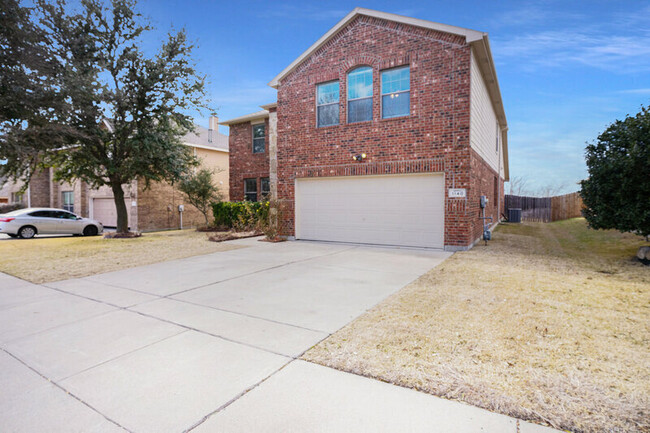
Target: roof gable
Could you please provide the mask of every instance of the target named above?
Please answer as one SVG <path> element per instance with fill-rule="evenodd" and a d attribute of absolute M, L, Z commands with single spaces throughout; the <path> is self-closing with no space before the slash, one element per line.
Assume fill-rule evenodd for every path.
<path fill-rule="evenodd" d="M 505 164 L 505 171 L 506 181 L 509 177 L 507 135 L 508 127 L 493 58 L 487 33 L 479 31 L 388 13 L 362 8 L 355 8 L 268 83 L 272 87 L 277 89 L 281 81 L 303 64 L 309 57 L 339 34 L 358 16 L 365 16 L 431 30 L 458 36 L 464 37 L 466 42 L 472 47 L 473 52 L 477 59 L 480 71 L 487 87 L 491 102 L 503 134 L 503 148 Z"/>
<path fill-rule="evenodd" d="M 279 74 L 268 83 L 271 87 L 277 88 L 281 80 L 293 71 L 309 57 L 313 53 L 323 46 L 344 29 L 350 23 L 357 17 L 361 15 L 400 23 L 451 34 L 464 37 L 468 43 L 481 39 L 485 36 L 485 33 L 469 29 L 414 18 L 362 8 L 355 8 L 304 52 Z"/>

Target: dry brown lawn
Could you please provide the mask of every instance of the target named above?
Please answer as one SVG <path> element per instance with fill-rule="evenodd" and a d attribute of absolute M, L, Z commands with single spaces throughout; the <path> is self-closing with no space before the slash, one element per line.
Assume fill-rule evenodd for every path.
<path fill-rule="evenodd" d="M 650 432 L 650 268 L 634 260 L 636 249 L 643 243 L 640 237 L 616 232 L 588 230 L 583 218 L 547 224 L 500 225 L 489 246 L 478 245 L 469 252 L 458 253 L 305 354 L 307 360 L 445 397 L 459 400 L 497 412 L 575 432 Z"/>
<path fill-rule="evenodd" d="M 105 239 L 100 236 L 94 237 L 70 237 L 36 238 L 27 240 L 9 239 L 0 241 L 0 271 L 36 283 L 43 283 L 72 278 L 77 278 L 95 274 L 192 256 L 236 249 L 241 247 L 228 243 L 209 242 L 206 234 L 190 230 L 175 230 L 152 233 L 145 233 L 142 237 L 130 239 Z"/>

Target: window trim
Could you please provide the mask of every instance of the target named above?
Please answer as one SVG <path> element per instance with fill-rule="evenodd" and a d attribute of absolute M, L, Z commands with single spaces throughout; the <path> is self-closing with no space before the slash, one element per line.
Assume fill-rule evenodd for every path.
<path fill-rule="evenodd" d="M 402 65 L 395 67 L 384 69 L 379 71 L 380 75 L 380 115 L 382 120 L 387 120 L 399 118 L 404 117 L 409 117 L 411 114 L 411 102 L 409 97 L 409 109 L 408 114 L 403 114 L 389 117 L 385 117 L 383 111 L 383 98 L 385 95 L 407 93 L 410 95 L 411 85 L 411 77 L 410 64 L 408 65 Z M 404 91 L 396 92 L 392 92 L 384 94 L 382 91 L 383 77 L 383 73 L 394 70 L 402 69 L 407 67 L 409 70 L 409 89 Z"/>
<path fill-rule="evenodd" d="M 256 178 L 244 178 L 244 200 L 253 201 L 257 202 L 259 198 L 258 193 L 258 179 Z M 255 196 L 255 200 L 248 200 L 247 198 L 247 194 L 251 193 L 252 195 L 253 191 L 247 191 L 247 181 L 254 181 L 255 185 L 255 192 L 254 190 Z"/>
<path fill-rule="evenodd" d="M 316 128 L 324 128 L 332 126 L 337 126 L 341 124 L 340 119 L 340 103 L 341 99 L 340 92 L 340 82 L 339 78 L 334 80 L 327 81 L 325 82 L 317 83 L 315 87 L 316 95 L 315 101 L 316 107 Z M 339 92 L 337 101 L 327 104 L 318 104 L 318 89 L 321 85 L 325 85 L 337 82 L 339 85 Z M 318 107 L 325 106 L 334 105 L 338 103 L 339 109 L 337 122 L 332 124 L 326 125 L 322 125 L 324 126 L 319 125 L 319 112 Z"/>
<path fill-rule="evenodd" d="M 260 197 L 262 198 L 266 197 L 267 200 L 270 196 L 271 190 L 270 177 L 264 177 L 260 178 L 260 188 L 259 186 L 260 192 Z M 268 191 L 265 192 L 263 186 L 263 182 L 266 180 L 268 184 Z"/>
<path fill-rule="evenodd" d="M 62 191 L 61 194 L 62 194 L 61 199 L 61 209 L 62 209 L 70 213 L 74 213 L 74 205 L 75 207 L 74 198 L 74 191 Z M 66 194 L 69 194 L 72 198 L 72 199 L 71 203 L 67 204 L 65 200 Z M 66 206 L 71 206 L 71 208 L 66 208 Z"/>
<path fill-rule="evenodd" d="M 266 123 L 264 122 L 260 122 L 262 123 L 251 124 L 251 135 L 252 139 L 251 146 L 252 144 L 251 150 L 253 154 L 261 154 L 266 153 Z M 259 126 L 263 126 L 264 130 L 264 136 L 256 139 L 263 139 L 264 146 L 264 150 L 256 152 L 255 149 L 255 128 Z"/>
<path fill-rule="evenodd" d="M 354 68 L 350 70 L 346 74 L 346 124 L 353 124 L 366 122 L 370 122 L 374 120 L 374 68 L 369 65 L 359 65 Z M 359 69 L 366 69 L 366 68 L 370 70 L 371 76 L 371 95 L 367 97 L 359 98 L 350 98 L 349 92 L 350 88 L 350 82 L 349 77 L 351 73 Z M 371 99 L 371 118 L 368 120 L 364 120 L 360 121 L 350 122 L 349 117 L 350 112 L 349 105 L 350 101 L 364 100 L 365 99 Z"/>

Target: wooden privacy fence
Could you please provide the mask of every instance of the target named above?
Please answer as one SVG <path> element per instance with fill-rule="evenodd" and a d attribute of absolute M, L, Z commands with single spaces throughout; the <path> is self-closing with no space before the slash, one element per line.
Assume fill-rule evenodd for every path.
<path fill-rule="evenodd" d="M 551 198 L 551 221 L 556 221 L 583 216 L 581 212 L 584 206 L 581 198 L 578 192 L 557 196 Z"/>
<path fill-rule="evenodd" d="M 523 196 L 505 195 L 505 207 L 507 216 L 508 209 L 515 208 L 519 208 L 522 210 L 521 221 L 549 222 L 578 217 L 580 217 L 583 206 L 582 200 L 578 192 L 560 196 L 550 197 L 531 197 Z"/>

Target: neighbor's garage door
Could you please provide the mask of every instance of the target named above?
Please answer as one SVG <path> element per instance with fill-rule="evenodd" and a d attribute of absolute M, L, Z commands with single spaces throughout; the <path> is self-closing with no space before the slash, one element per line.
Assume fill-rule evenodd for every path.
<path fill-rule="evenodd" d="M 114 199 L 112 198 L 93 198 L 93 209 L 92 218 L 99 221 L 106 227 L 116 227 L 117 223 L 117 214 Z M 127 205 L 127 211 L 131 211 L 129 206 L 130 201 L 125 198 L 125 202 Z"/>
<path fill-rule="evenodd" d="M 301 239 L 406 246 L 444 248 L 444 181 L 442 173 L 421 175 L 370 176 L 353 176 L 349 177 L 296 179 L 296 238 Z"/>

